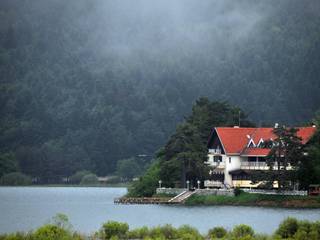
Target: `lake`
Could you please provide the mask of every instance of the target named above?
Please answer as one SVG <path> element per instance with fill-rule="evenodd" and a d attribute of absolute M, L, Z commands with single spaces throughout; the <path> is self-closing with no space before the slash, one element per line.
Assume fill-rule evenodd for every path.
<path fill-rule="evenodd" d="M 216 226 L 221 226 L 230 229 L 235 225 L 243 223 L 252 226 L 257 232 L 264 233 L 272 233 L 283 219 L 290 216 L 300 219 L 316 220 L 320 220 L 320 209 L 313 209 L 309 210 L 301 209 L 283 209 L 248 207 L 220 206 L 205 206 L 197 207 L 165 205 L 115 205 L 112 200 L 123 195 L 127 192 L 125 188 L 49 187 L 0 187 L 0 233 L 4 233 L 18 231 L 27 231 L 38 227 L 49 222 L 51 218 L 57 213 L 62 213 L 67 214 L 75 230 L 85 233 L 91 233 L 99 229 L 103 222 L 113 220 L 127 222 L 131 228 L 143 226 L 153 226 L 162 225 L 168 223 L 177 227 L 183 224 L 188 224 L 197 228 L 203 233 L 206 233 L 209 228 Z"/>

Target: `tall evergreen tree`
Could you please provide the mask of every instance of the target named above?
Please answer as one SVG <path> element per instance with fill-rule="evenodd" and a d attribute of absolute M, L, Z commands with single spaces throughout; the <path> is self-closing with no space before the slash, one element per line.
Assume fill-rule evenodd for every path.
<path fill-rule="evenodd" d="M 276 174 L 272 173 L 272 181 L 277 181 L 279 189 L 286 189 L 290 187 L 296 180 L 296 172 L 298 168 L 299 163 L 303 160 L 303 146 L 301 142 L 301 138 L 297 137 L 297 129 L 291 128 L 287 128 L 284 126 L 274 128 L 273 132 L 277 137 L 273 140 L 272 145 L 271 151 L 267 157 L 267 163 L 271 169 L 276 169 Z M 289 171 L 289 167 L 291 168 Z"/>

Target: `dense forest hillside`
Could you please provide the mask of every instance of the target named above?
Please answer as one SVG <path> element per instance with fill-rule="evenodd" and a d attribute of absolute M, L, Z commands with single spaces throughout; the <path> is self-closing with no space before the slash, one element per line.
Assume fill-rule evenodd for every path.
<path fill-rule="evenodd" d="M 87 169 L 100 175 L 113 174 L 118 160 L 139 155 L 152 156 L 174 131 L 178 122 L 191 112 L 192 103 L 201 96 L 207 96 L 210 100 L 226 101 L 243 109 L 249 114 L 249 118 L 259 125 L 280 122 L 290 125 L 301 124 L 311 119 L 320 106 L 320 2 L 316 0 L 310 1 L 291 0 L 279 1 L 182 1 L 153 1 L 145 0 L 133 1 L 45 0 L 1 0 L 0 5 L 0 144 L 1 174 L 11 171 L 21 171 L 29 175 L 40 177 L 44 181 L 70 175 L 78 170 Z"/>

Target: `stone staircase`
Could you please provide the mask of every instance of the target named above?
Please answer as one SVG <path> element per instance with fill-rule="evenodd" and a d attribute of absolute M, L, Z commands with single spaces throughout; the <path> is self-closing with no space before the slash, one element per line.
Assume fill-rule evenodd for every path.
<path fill-rule="evenodd" d="M 197 192 L 195 191 L 189 191 L 187 190 L 183 192 L 174 197 L 169 200 L 168 199 L 168 203 L 178 203 L 176 204 L 182 203 L 188 198 Z"/>

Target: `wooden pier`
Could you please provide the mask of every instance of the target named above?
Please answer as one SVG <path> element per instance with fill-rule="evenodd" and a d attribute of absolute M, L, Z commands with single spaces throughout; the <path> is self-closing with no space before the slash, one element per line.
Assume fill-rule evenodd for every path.
<path fill-rule="evenodd" d="M 123 197 L 114 199 L 114 203 L 117 204 L 183 204 L 187 198 L 188 198 L 196 192 L 197 191 L 183 191 L 183 192 L 172 198 L 164 197 L 143 197 L 139 198 Z"/>

